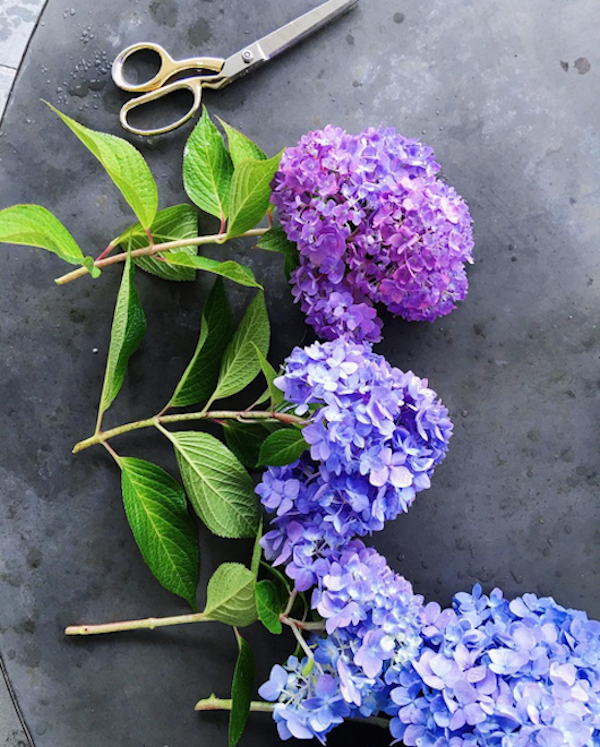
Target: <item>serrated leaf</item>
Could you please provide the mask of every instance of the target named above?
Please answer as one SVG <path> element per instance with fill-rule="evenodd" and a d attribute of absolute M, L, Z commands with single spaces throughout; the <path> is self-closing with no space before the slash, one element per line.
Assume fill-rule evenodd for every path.
<path fill-rule="evenodd" d="M 144 312 L 140 304 L 137 292 L 134 283 L 134 265 L 129 254 L 125 264 L 113 318 L 108 357 L 100 404 L 100 411 L 104 412 L 109 408 L 121 388 L 126 372 L 129 359 L 140 343 L 146 333 L 146 321 Z"/>
<path fill-rule="evenodd" d="M 193 202 L 204 211 L 219 218 L 227 217 L 228 213 L 233 166 L 231 158 L 225 146 L 222 136 L 212 122 L 205 107 L 203 107 L 202 115 L 190 136 L 185 147 L 183 162 L 183 175 L 185 191 Z"/>
<path fill-rule="evenodd" d="M 253 573 L 255 580 L 258 576 L 262 554 L 262 548 L 260 542 L 263 530 L 263 522 L 261 517 L 256 534 L 253 549 L 251 563 L 251 572 Z"/>
<path fill-rule="evenodd" d="M 167 433 L 174 446 L 183 481 L 190 501 L 196 512 L 209 529 L 218 536 L 230 538 L 240 538 L 255 537 L 258 522 L 256 499 L 252 481 L 246 470 L 232 452 L 220 441 L 207 433 L 197 432 Z"/>
<path fill-rule="evenodd" d="M 184 268 L 191 268 L 216 274 L 227 278 L 241 285 L 248 287 L 263 288 L 255 279 L 252 270 L 248 267 L 232 260 L 228 260 L 220 262 L 204 256 L 192 256 L 174 252 L 170 252 L 164 255 L 167 264 L 174 266 Z"/>
<path fill-rule="evenodd" d="M 61 112 L 46 102 L 87 148 L 100 162 L 127 202 L 143 226 L 149 229 L 154 219 L 158 205 L 158 196 L 156 184 L 148 166 L 140 152 L 127 141 L 121 138 L 89 129 Z"/>
<path fill-rule="evenodd" d="M 274 382 L 278 375 L 278 374 L 255 344 L 253 346 L 257 356 L 264 376 L 266 380 L 271 402 L 271 408 L 274 409 L 279 405 L 285 401 L 283 392 L 276 386 Z"/>
<path fill-rule="evenodd" d="M 270 433 L 261 425 L 254 423 L 245 424 L 232 421 L 224 424 L 224 434 L 227 445 L 237 457 L 246 467 L 253 468 L 257 467 L 262 444 Z"/>
<path fill-rule="evenodd" d="M 269 206 L 269 200 L 271 193 L 271 183 L 279 165 L 281 153 L 267 160 L 247 160 L 236 165 L 231 185 L 228 231 L 228 237 L 235 237 L 254 227 L 264 216 Z"/>
<path fill-rule="evenodd" d="M 55 254 L 68 263 L 87 266 L 90 261 L 93 265 L 93 258 L 85 257 L 75 240 L 66 228 L 52 213 L 42 206 L 30 204 L 20 204 L 0 210 L 0 242 L 43 248 Z"/>
<path fill-rule="evenodd" d="M 270 341 L 270 327 L 263 292 L 259 291 L 249 306 L 224 355 L 221 366 L 218 384 L 212 399 L 221 399 L 239 392 L 252 382 L 260 371 L 260 364 L 256 355 L 254 345 L 266 356 L 268 352 Z"/>
<path fill-rule="evenodd" d="M 198 237 L 198 214 L 196 209 L 189 205 L 178 205 L 159 211 L 149 229 L 156 244 Z M 135 257 L 135 264 L 143 270 L 160 278 L 171 281 L 193 281 L 196 276 L 195 270 L 182 266 L 170 265 L 158 259 L 159 255 Z M 148 237 L 141 223 L 137 223 L 124 231 L 113 243 L 120 244 L 127 250 L 136 250 L 148 246 Z M 192 245 L 177 248 L 177 253 L 195 256 L 199 247 Z"/>
<path fill-rule="evenodd" d="M 182 407 L 206 401 L 215 389 L 219 374 L 221 359 L 235 331 L 235 326 L 222 279 L 218 277 L 203 307 L 200 336 L 193 356 L 176 388 L 169 405 L 173 407 Z"/>
<path fill-rule="evenodd" d="M 291 274 L 300 264 L 299 255 L 297 245 L 289 240 L 286 235 L 284 230 L 281 226 L 277 226 L 270 229 L 262 236 L 257 244 L 258 248 L 268 251 L 279 253 L 284 255 L 284 270 L 288 281 Z"/>
<path fill-rule="evenodd" d="M 219 117 L 217 117 L 227 136 L 229 150 L 234 167 L 243 161 L 248 159 L 261 160 L 266 160 L 267 156 L 261 148 L 249 138 L 238 130 L 231 126 Z"/>
<path fill-rule="evenodd" d="M 300 429 L 292 428 L 288 429 L 282 429 L 270 434 L 261 447 L 259 458 L 259 465 L 282 466 L 289 464 L 299 459 L 306 449 L 308 449 L 308 445 L 304 439 Z"/>
<path fill-rule="evenodd" d="M 256 619 L 256 608 L 254 594 L 254 576 L 251 571 L 240 563 L 228 562 L 222 564 L 216 569 L 207 586 L 207 600 L 203 615 L 207 619 L 218 621 L 231 625 L 242 627 L 252 624 Z"/>
<path fill-rule="evenodd" d="M 122 489 L 125 511 L 136 542 L 148 567 L 160 583 L 169 591 L 187 600 L 192 608 L 196 610 L 195 595 L 198 578 L 199 553 L 196 529 L 193 521 L 188 513 L 186 496 L 180 485 L 166 472 L 156 465 L 140 459 L 121 457 L 119 461 L 122 471 Z"/>
<path fill-rule="evenodd" d="M 249 644 L 235 631 L 239 646 L 239 651 L 232 682 L 232 699 L 229 723 L 229 747 L 236 747 L 244 731 L 248 718 L 255 681 L 256 671 L 255 657 Z"/>
<path fill-rule="evenodd" d="M 269 631 L 274 634 L 280 634 L 282 631 L 282 625 L 279 616 L 282 611 L 281 603 L 277 589 L 273 582 L 269 580 L 262 580 L 256 584 L 255 589 L 256 605 L 258 618 Z"/>

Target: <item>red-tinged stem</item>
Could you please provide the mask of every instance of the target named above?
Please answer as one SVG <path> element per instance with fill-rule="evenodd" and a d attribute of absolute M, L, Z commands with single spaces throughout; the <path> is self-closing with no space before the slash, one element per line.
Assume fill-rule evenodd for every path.
<path fill-rule="evenodd" d="M 118 465 L 120 466 L 120 458 L 116 451 L 115 451 L 107 441 L 101 442 L 104 447 L 113 458 L 117 464 Z"/>
<path fill-rule="evenodd" d="M 197 246 L 211 244 L 222 244 L 229 238 L 238 238 L 262 236 L 266 232 L 267 228 L 255 228 L 235 237 L 230 237 L 222 232 L 218 234 L 178 240 L 157 244 L 134 250 L 130 253 L 133 258 L 144 256 L 151 256 L 159 253 L 192 245 Z M 63 285 L 90 273 L 86 267 L 81 267 L 54 280 L 59 285 Z M 96 260 L 94 264 L 99 269 L 126 261 L 128 253 L 122 253 L 105 258 Z"/>
<path fill-rule="evenodd" d="M 101 253 L 98 257 L 96 261 L 96 262 L 101 261 L 107 257 L 112 251 L 115 247 L 115 246 L 112 242 L 108 244 L 108 245 Z"/>

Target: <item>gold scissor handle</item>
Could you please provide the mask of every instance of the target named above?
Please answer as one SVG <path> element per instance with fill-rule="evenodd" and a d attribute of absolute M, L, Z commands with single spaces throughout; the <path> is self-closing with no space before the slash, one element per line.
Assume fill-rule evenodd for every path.
<path fill-rule="evenodd" d="M 120 52 L 115 59 L 112 66 L 112 76 L 116 85 L 124 90 L 132 92 L 147 92 L 155 90 L 165 85 L 168 80 L 178 73 L 193 70 L 221 72 L 224 64 L 224 59 L 207 57 L 178 60 L 173 59 L 161 45 L 150 42 L 143 42 L 131 45 Z M 160 67 L 156 74 L 148 80 L 135 84 L 128 81 L 124 74 L 124 66 L 129 57 L 140 51 L 150 51 L 156 53 L 160 59 Z"/>
<path fill-rule="evenodd" d="M 134 134 L 145 136 L 157 135 L 172 131 L 185 123 L 197 112 L 201 104 L 203 79 L 198 76 L 192 78 L 179 80 L 167 85 L 134 98 L 124 104 L 120 111 L 120 122 L 123 128 Z M 189 90 L 193 96 L 192 105 L 186 114 L 172 123 L 159 128 L 149 129 L 136 128 L 128 122 L 128 115 L 133 109 L 159 99 L 178 90 Z"/>

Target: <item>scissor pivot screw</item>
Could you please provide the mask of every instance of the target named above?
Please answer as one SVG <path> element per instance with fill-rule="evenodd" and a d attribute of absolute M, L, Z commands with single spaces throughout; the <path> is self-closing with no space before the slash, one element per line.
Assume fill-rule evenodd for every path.
<path fill-rule="evenodd" d="M 249 63 L 252 62 L 253 58 L 253 54 L 251 50 L 247 49 L 242 52 L 242 59 L 245 63 Z"/>

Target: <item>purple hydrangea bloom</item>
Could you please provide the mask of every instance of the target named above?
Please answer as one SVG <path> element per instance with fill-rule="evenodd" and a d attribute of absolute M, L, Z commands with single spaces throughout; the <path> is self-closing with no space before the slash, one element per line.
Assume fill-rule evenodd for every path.
<path fill-rule="evenodd" d="M 276 384 L 284 393 L 286 401 L 294 405 L 297 414 L 305 414 L 311 406 L 318 406 L 303 432 L 313 460 L 322 464 L 329 475 L 352 477 L 352 483 L 347 488 L 365 496 L 367 504 L 358 508 L 369 530 L 380 529 L 384 521 L 392 519 L 410 506 L 417 492 L 429 487 L 432 472 L 445 456 L 453 427 L 447 411 L 426 380 L 391 366 L 384 357 L 373 353 L 368 344 L 356 344 L 343 337 L 333 341 L 295 349 L 285 362 L 283 375 L 276 379 Z M 321 478 L 328 483 L 328 478 L 321 469 Z"/>
<path fill-rule="evenodd" d="M 449 313 L 468 291 L 465 264 L 472 262 L 473 238 L 469 210 L 455 190 L 437 177 L 440 167 L 435 161 L 432 149 L 417 141 L 405 138 L 393 129 L 372 128 L 353 136 L 338 128 L 332 126 L 304 135 L 297 146 L 285 150 L 273 184 L 272 201 L 278 209 L 283 229 L 299 249 L 300 267 L 292 274 L 293 294 L 319 335 L 329 340 L 346 333 L 356 340 L 378 341 L 381 336 L 381 324 L 373 304 L 382 303 L 392 313 L 410 320 L 432 320 Z"/>
<path fill-rule="evenodd" d="M 391 733 L 409 746 L 430 747 L 442 744 L 500 747 L 583 747 L 600 742 L 600 623 L 589 620 L 584 612 L 562 608 L 552 599 L 529 594 L 508 602 L 497 588 L 486 597 L 477 584 L 472 594 L 456 594 L 453 610 L 441 611 L 437 604 L 425 607 L 422 632 L 423 646 L 411 666 L 400 671 L 391 698 L 394 705 Z"/>
<path fill-rule="evenodd" d="M 329 571 L 313 591 L 311 605 L 324 618 L 328 634 L 346 635 L 354 641 L 353 664 L 368 678 L 382 677 L 386 683 L 393 682 L 392 671 L 400 670 L 417 655 L 420 645 L 420 631 L 422 624 L 422 597 L 414 594 L 410 583 L 391 569 L 384 558 L 372 548 L 367 548 L 361 541 L 356 541 L 336 558 L 331 558 Z"/>
<path fill-rule="evenodd" d="M 323 576 L 320 587 L 314 591 L 312 604 L 326 619 L 327 635 L 309 637 L 308 644 L 314 653 L 314 666 L 309 675 L 304 674 L 307 659 L 289 658 L 285 668 L 274 666 L 269 681 L 258 690 L 262 697 L 270 701 L 278 701 L 273 714 L 282 738 L 292 735 L 301 738 L 324 737 L 332 727 L 346 718 L 365 718 L 379 713 L 390 705 L 390 693 L 402 670 L 418 655 L 421 642 L 419 633 L 422 621 L 422 597 L 413 594 L 411 585 L 388 567 L 383 557 L 357 540 L 349 548 L 329 563 L 329 573 Z"/>
<path fill-rule="evenodd" d="M 271 523 L 272 529 L 261 540 L 268 560 L 285 565 L 298 590 L 303 591 L 315 585 L 328 568 L 326 561 L 334 553 L 340 553 L 354 537 L 361 537 L 382 529 L 385 522 L 408 510 L 418 491 L 429 488 L 432 471 L 444 458 L 453 428 L 447 411 L 423 379 L 390 366 L 383 357 L 372 353 L 369 344 L 357 344 L 341 337 L 334 341 L 295 349 L 285 363 L 283 375 L 275 380 L 298 415 L 313 411 L 309 424 L 302 429 L 311 452 L 289 466 L 268 468 L 256 490 L 267 510 L 276 514 Z"/>

